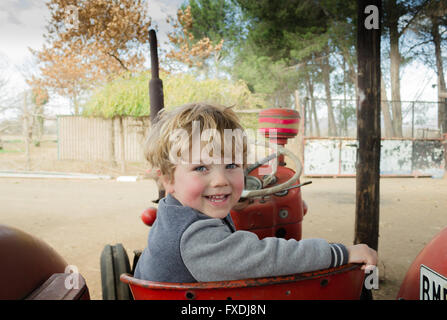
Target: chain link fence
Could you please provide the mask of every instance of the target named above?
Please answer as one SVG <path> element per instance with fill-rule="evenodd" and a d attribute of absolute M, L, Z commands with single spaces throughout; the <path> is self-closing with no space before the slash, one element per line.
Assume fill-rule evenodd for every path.
<path fill-rule="evenodd" d="M 438 107 L 442 103 L 426 101 L 382 101 L 381 124 L 382 137 L 391 138 L 441 138 L 441 131 L 438 125 Z M 336 137 L 356 137 L 357 133 L 356 100 L 332 99 L 329 104 L 326 99 L 305 99 L 304 106 L 305 110 L 303 119 L 305 120 L 305 136 L 325 137 L 329 136 Z M 393 108 L 401 107 L 401 123 L 399 126 L 399 120 L 393 118 Z M 329 113 L 328 111 L 331 107 L 335 125 L 330 129 Z M 388 109 L 389 115 L 387 123 L 383 110 L 384 106 Z"/>
<path fill-rule="evenodd" d="M 382 138 L 411 138 L 420 139 L 441 137 L 441 131 L 438 125 L 438 106 L 443 103 L 427 101 L 400 101 L 396 103 L 395 101 L 381 101 L 388 108 L 390 116 L 390 122 L 385 123 L 384 115 L 381 111 L 381 122 Z M 356 138 L 357 132 L 356 100 L 333 99 L 329 102 L 333 112 L 334 127 L 331 133 L 329 128 L 328 103 L 326 99 L 310 99 L 306 98 L 302 100 L 304 111 L 300 118 L 304 121 L 304 131 L 306 137 L 343 137 Z M 253 129 L 257 129 L 257 119 L 259 110 L 250 110 L 248 111 L 237 111 L 238 115 L 241 119 L 244 126 Z M 399 128 L 398 121 L 393 121 L 392 111 L 393 105 L 400 104 L 402 117 L 401 129 Z M 396 134 L 396 132 L 402 131 L 402 135 Z M 301 114 L 303 110 L 299 110 Z"/>
<path fill-rule="evenodd" d="M 313 99 L 304 98 L 302 100 L 304 112 L 301 116 L 302 121 L 304 121 L 304 136 L 309 137 L 343 137 L 356 138 L 357 134 L 356 101 L 346 99 L 333 99 L 329 102 L 332 109 L 335 129 L 329 130 L 328 103 L 326 99 Z M 402 120 L 402 136 L 395 134 L 396 121 L 392 121 L 392 110 L 394 101 L 381 101 L 387 106 L 392 122 L 386 125 L 383 112 L 381 112 L 381 120 L 382 138 L 413 138 L 417 139 L 436 138 L 441 138 L 441 131 L 438 125 L 438 108 L 442 103 L 427 101 L 400 101 Z M 260 110 L 235 110 L 246 128 L 254 129 L 258 129 L 258 114 Z M 0 127 L 6 129 L 1 131 L 0 135 L 20 135 L 22 132 L 22 122 L 19 118 L 9 121 L 3 121 L 0 125 Z M 45 119 L 43 134 L 51 135 L 57 134 L 57 122 L 54 116 L 54 119 Z M 391 133 L 387 129 L 390 125 L 394 128 Z M 301 114 L 303 110 L 299 110 Z"/>

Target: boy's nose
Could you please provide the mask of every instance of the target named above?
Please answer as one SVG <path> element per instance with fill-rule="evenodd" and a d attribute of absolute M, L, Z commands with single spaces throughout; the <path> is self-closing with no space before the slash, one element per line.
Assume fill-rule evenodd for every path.
<path fill-rule="evenodd" d="M 229 181 L 224 171 L 222 170 L 216 170 L 211 180 L 211 186 L 215 187 L 219 187 L 229 185 Z"/>

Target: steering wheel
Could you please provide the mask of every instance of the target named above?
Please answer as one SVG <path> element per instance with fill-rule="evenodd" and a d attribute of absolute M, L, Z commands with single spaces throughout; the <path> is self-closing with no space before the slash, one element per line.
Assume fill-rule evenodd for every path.
<path fill-rule="evenodd" d="M 268 195 L 276 193 L 293 185 L 299 178 L 301 174 L 302 170 L 302 165 L 299 159 L 291 152 L 280 145 L 275 146 L 278 150 L 277 155 L 272 155 L 268 156 L 257 162 L 254 166 L 250 166 L 246 171 L 246 176 L 251 171 L 263 164 L 275 158 L 280 155 L 284 155 L 289 157 L 295 164 L 297 169 L 294 175 L 290 179 L 283 183 L 272 187 L 261 189 L 255 190 L 245 189 L 242 191 L 241 198 L 246 198 L 259 197 Z"/>

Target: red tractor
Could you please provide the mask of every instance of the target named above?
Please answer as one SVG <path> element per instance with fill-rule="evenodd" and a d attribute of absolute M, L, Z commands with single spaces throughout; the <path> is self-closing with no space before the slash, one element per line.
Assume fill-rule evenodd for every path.
<path fill-rule="evenodd" d="M 101 257 L 101 267 L 103 283 L 103 299 L 131 298 L 125 286 L 129 285 L 133 298 L 138 299 L 309 299 L 358 299 L 362 293 L 364 274 L 359 265 L 351 265 L 309 273 L 280 277 L 199 283 L 164 283 L 140 280 L 133 277 L 127 257 L 121 245 L 105 247 Z M 240 211 L 231 210 L 231 215 L 237 229 L 254 232 L 259 238 L 276 237 L 300 240 L 302 236 L 302 220 L 307 211 L 307 207 L 301 197 L 301 185 L 299 178 L 302 170 L 301 163 L 294 154 L 284 148 L 288 138 L 294 138 L 298 131 L 299 114 L 294 109 L 264 109 L 260 114 L 259 119 L 261 130 L 279 152 L 254 163 L 245 170 L 245 189 L 242 194 L 242 198 L 249 199 L 249 205 Z M 156 208 L 149 208 L 142 213 L 142 220 L 149 226 L 156 220 Z M 283 156 L 287 156 L 295 163 L 296 171 L 286 167 Z M 269 161 L 277 161 L 278 165 L 268 166 Z M 137 251 L 133 264 L 134 267 L 139 256 Z"/>
<path fill-rule="evenodd" d="M 103 299 L 148 299 L 152 300 L 165 299 L 216 299 L 220 300 L 229 299 L 282 299 L 372 299 L 370 290 L 365 289 L 365 272 L 360 269 L 360 265 L 350 264 L 336 268 L 286 276 L 228 281 L 189 283 L 165 283 L 136 279 L 132 275 L 141 251 L 136 251 L 131 269 L 125 249 L 120 244 L 113 246 L 106 246 L 101 257 L 101 265 L 103 292 Z M 293 138 L 297 133 L 299 116 L 296 111 L 289 109 L 268 109 L 260 112 L 259 119 L 261 130 L 273 143 L 277 143 L 278 153 L 257 162 L 246 170 L 246 182 L 242 197 L 250 199 L 248 206 L 238 211 L 230 211 L 237 230 L 253 231 L 259 238 L 270 237 L 277 237 L 300 240 L 302 236 L 302 221 L 307 212 L 307 207 L 301 196 L 301 185 L 299 178 L 302 168 L 300 162 L 295 155 L 284 148 L 288 138 Z M 397 298 L 405 299 L 446 298 L 447 270 L 447 228 L 422 251 L 409 271 Z M 156 208 L 147 208 L 140 217 L 146 225 L 151 226 L 156 218 Z M 295 163 L 296 171 L 286 167 L 283 156 L 287 156 Z M 268 166 L 270 160 L 277 160 L 278 166 Z M 266 176 L 265 171 L 272 172 Z M 260 170 L 269 168 L 273 170 Z"/>

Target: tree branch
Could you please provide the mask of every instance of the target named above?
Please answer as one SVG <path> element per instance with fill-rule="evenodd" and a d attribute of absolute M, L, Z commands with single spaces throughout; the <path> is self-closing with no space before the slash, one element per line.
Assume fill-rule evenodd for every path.
<path fill-rule="evenodd" d="M 302 62 L 291 66 L 286 67 L 285 70 L 298 69 L 307 65 L 307 63 L 306 62 Z M 322 56 L 315 58 L 314 58 L 310 60 L 305 60 L 313 62 L 312 64 L 312 65 L 315 64 L 314 62 L 317 62 L 324 59 L 328 57 L 330 55 L 322 55 Z"/>
<path fill-rule="evenodd" d="M 127 71 L 129 71 L 127 67 L 124 64 L 121 59 L 120 59 L 115 55 L 113 53 L 107 52 L 107 55 L 111 56 L 113 58 L 118 61 L 122 68 L 126 70 Z"/>
<path fill-rule="evenodd" d="M 410 52 L 415 48 L 422 45 L 427 44 L 433 41 L 430 38 L 429 40 L 418 43 L 414 45 L 407 50 L 407 52 Z"/>
<path fill-rule="evenodd" d="M 398 38 L 400 38 L 400 37 L 412 23 L 415 19 L 419 17 L 419 15 L 423 10 L 425 7 L 431 0 L 426 0 L 418 9 L 412 17 L 402 29 L 399 33 L 398 31 Z"/>

